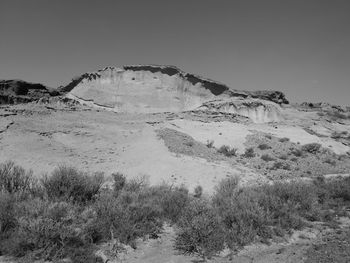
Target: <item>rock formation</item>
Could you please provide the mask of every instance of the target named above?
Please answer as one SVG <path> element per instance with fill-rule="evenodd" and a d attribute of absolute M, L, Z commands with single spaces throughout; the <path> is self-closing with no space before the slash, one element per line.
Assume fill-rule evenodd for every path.
<path fill-rule="evenodd" d="M 252 99 L 232 98 L 227 100 L 221 100 L 211 101 L 204 104 L 199 108 L 211 111 L 216 111 L 228 113 L 233 113 L 250 118 L 253 122 L 257 123 L 274 122 L 278 122 L 283 120 L 283 116 L 281 112 L 281 107 L 277 104 L 270 101 L 263 100 L 259 99 Z"/>
<path fill-rule="evenodd" d="M 198 76 L 184 72 L 173 66 L 136 65 L 132 66 L 125 66 L 121 68 L 108 67 L 93 73 L 86 73 L 75 79 L 60 90 L 67 93 L 67 97 L 78 100 L 82 103 L 93 106 L 107 108 L 117 112 L 140 112 L 144 113 L 163 112 L 175 112 L 195 109 L 199 107 L 204 103 L 217 99 L 242 98 L 248 99 L 255 98 L 280 104 L 288 102 L 283 93 L 276 91 L 257 91 L 253 92 L 233 90 L 224 84 Z M 255 119 L 263 120 L 265 117 L 260 116 Z M 260 108 L 256 111 L 260 111 L 266 107 Z M 254 102 L 251 106 L 257 106 Z M 260 102 L 259 106 L 264 104 Z M 276 115 L 273 119 L 277 119 Z"/>
<path fill-rule="evenodd" d="M 43 97 L 48 97 L 58 95 L 58 91 L 51 90 L 47 87 L 41 84 L 33 83 L 26 82 L 21 80 L 0 80 L 0 104 L 11 104 L 24 103 L 32 101 L 37 100 Z"/>

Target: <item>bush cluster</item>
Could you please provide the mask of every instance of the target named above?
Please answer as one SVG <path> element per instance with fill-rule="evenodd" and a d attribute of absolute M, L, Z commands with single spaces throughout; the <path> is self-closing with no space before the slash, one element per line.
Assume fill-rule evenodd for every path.
<path fill-rule="evenodd" d="M 302 144 L 301 149 L 302 151 L 314 154 L 318 152 L 320 150 L 321 146 L 321 144 L 317 143 L 311 143 L 303 145 Z"/>
<path fill-rule="evenodd" d="M 222 145 L 218 150 L 219 153 L 223 154 L 228 157 L 236 156 L 237 154 L 237 149 L 235 148 L 231 148 L 231 147 L 226 145 Z"/>
<path fill-rule="evenodd" d="M 266 162 L 272 161 L 276 159 L 267 154 L 263 154 L 261 157 L 261 159 L 265 161 Z"/>
<path fill-rule="evenodd" d="M 242 155 L 247 158 L 251 158 L 255 157 L 255 153 L 253 148 L 249 147 L 251 148 L 248 148 L 246 149 L 244 154 Z"/>
<path fill-rule="evenodd" d="M 332 220 L 336 213 L 334 203 L 350 201 L 350 177 L 327 182 L 320 180 L 313 182 L 298 182 L 294 181 L 281 183 L 277 183 L 245 188 L 238 187 L 238 178 L 229 178 L 222 181 L 218 186 L 211 200 L 203 199 L 199 202 L 191 202 L 187 207 L 183 217 L 181 217 L 179 226 L 180 230 L 176 240 L 177 248 L 186 253 L 197 253 L 205 259 L 221 251 L 224 245 L 230 248 L 232 252 L 254 241 L 268 241 L 272 236 L 289 234 L 292 230 L 299 229 L 317 220 Z"/>
<path fill-rule="evenodd" d="M 184 187 L 175 187 L 166 185 L 154 186 L 149 186 L 144 178 L 128 180 L 119 172 L 112 175 L 114 182 L 112 187 L 101 190 L 105 177 L 101 174 L 88 174 L 71 167 L 61 166 L 55 169 L 50 176 L 46 176 L 40 181 L 34 180 L 32 174 L 11 162 L 0 165 L 0 254 L 6 254 L 21 257 L 37 258 L 53 261 L 64 258 L 68 258 L 74 262 L 96 262 L 94 253 L 97 243 L 113 239 L 134 246 L 137 238 L 148 236 L 156 237 L 160 231 L 164 222 L 176 223 L 181 216 L 184 208 L 188 204 L 191 197 L 188 190 Z M 202 194 L 199 188 L 196 193 L 198 197 Z"/>
<path fill-rule="evenodd" d="M 213 256 L 227 246 L 232 252 L 256 240 L 265 241 L 274 236 L 287 234 L 295 229 L 299 229 L 316 220 L 332 220 L 350 201 L 350 178 L 339 178 L 329 182 L 320 177 L 313 182 L 284 182 L 243 188 L 239 186 L 239 181 L 236 177 L 224 179 L 216 188 L 213 196 L 209 198 L 203 194 L 203 190 L 199 185 L 195 190 L 193 195 L 183 186 L 176 187 L 167 185 L 150 186 L 144 178 L 128 180 L 119 172 L 112 175 L 114 182 L 112 187 L 101 189 L 104 181 L 102 174 L 89 175 L 71 167 L 60 166 L 52 174 L 39 181 L 33 179 L 31 174 L 10 162 L 0 165 L 0 254 L 54 261 L 57 259 L 68 258 L 74 262 L 95 262 L 95 251 L 97 243 L 112 240 L 135 246 L 137 238 L 149 237 L 154 238 L 158 236 L 165 221 L 176 225 L 178 230 L 174 246 L 183 253 L 198 254 L 205 260 Z"/>

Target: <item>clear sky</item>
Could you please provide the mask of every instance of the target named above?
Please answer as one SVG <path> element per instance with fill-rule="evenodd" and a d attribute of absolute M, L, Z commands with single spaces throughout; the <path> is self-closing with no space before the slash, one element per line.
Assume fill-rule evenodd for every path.
<path fill-rule="evenodd" d="M 233 88 L 247 90 L 273 89 L 283 91 L 291 101 L 326 101 L 336 104 L 350 105 L 350 0 L 344 0 L 164 0 L 30 0 L 0 0 L 0 79 L 20 78 L 27 81 L 40 82 L 52 87 L 67 84 L 72 78 L 85 72 L 97 70 L 106 66 L 119 66 L 127 64 L 161 64 L 174 65 L 187 72 L 198 74 L 224 83 Z"/>

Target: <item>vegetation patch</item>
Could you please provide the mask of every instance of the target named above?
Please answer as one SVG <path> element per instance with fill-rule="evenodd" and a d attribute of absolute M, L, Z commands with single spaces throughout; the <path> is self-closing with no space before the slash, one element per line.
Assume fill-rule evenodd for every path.
<path fill-rule="evenodd" d="M 218 150 L 218 152 L 228 157 L 236 156 L 237 154 L 237 150 L 236 148 L 232 148 L 226 145 L 221 146 Z"/>
<path fill-rule="evenodd" d="M 128 180 L 120 173 L 113 174 L 113 186 L 102 189 L 102 174 L 88 174 L 71 167 L 60 166 L 42 181 L 35 181 L 31 174 L 12 163 L 0 164 L 0 254 L 24 258 L 30 262 L 38 259 L 50 261 L 57 261 L 61 259 L 68 259 L 73 262 L 96 262 L 95 252 L 101 242 L 117 241 L 135 247 L 137 238 L 157 238 L 165 222 L 176 225 L 177 232 L 174 246 L 182 253 L 197 254 L 206 260 L 221 252 L 224 247 L 230 247 L 232 254 L 244 246 L 256 241 L 267 242 L 274 236 L 282 236 L 309 225 L 316 221 L 335 223 L 338 216 L 350 216 L 346 209 L 350 204 L 350 178 L 337 178 L 330 181 L 320 177 L 312 181 L 302 182 L 293 181 L 240 188 L 236 177 L 228 178 L 220 182 L 211 198 L 203 194 L 203 188 L 198 186 L 192 195 L 184 186 L 171 186 L 164 184 L 151 187 L 144 178 Z M 115 254 L 119 253 L 117 245 L 114 249 Z M 13 176 L 15 181 L 7 180 Z"/>

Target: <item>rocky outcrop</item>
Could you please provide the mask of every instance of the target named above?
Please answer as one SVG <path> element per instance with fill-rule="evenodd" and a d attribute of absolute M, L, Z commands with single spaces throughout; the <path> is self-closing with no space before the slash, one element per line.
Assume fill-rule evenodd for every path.
<path fill-rule="evenodd" d="M 250 118 L 253 122 L 257 123 L 276 122 L 283 120 L 283 115 L 282 115 L 280 106 L 278 104 L 264 100 L 256 99 L 231 98 L 231 99 L 211 101 L 204 104 L 199 108 L 203 110 L 216 111 L 228 113 L 232 113 L 236 114 Z"/>
<path fill-rule="evenodd" d="M 175 67 L 171 66 L 139 65 L 133 65 L 120 68 L 110 67 L 105 68 L 92 73 L 86 73 L 74 79 L 67 86 L 60 88 L 61 91 L 66 93 L 69 98 L 75 99 L 82 103 L 92 106 L 105 108 L 119 112 L 161 112 L 168 111 L 175 112 L 187 110 L 192 110 L 199 107 L 204 103 L 219 97 L 224 98 L 236 97 L 245 98 L 258 98 L 271 101 L 278 103 L 288 103 L 283 93 L 276 91 L 261 91 L 251 92 L 234 90 L 224 84 L 192 74 L 186 73 Z"/>
<path fill-rule="evenodd" d="M 33 83 L 26 82 L 21 80 L 0 80 L 0 104 L 14 104 L 30 102 L 39 99 L 43 97 L 48 97 L 58 95 L 58 91 L 51 90 L 47 87 L 41 84 Z"/>

